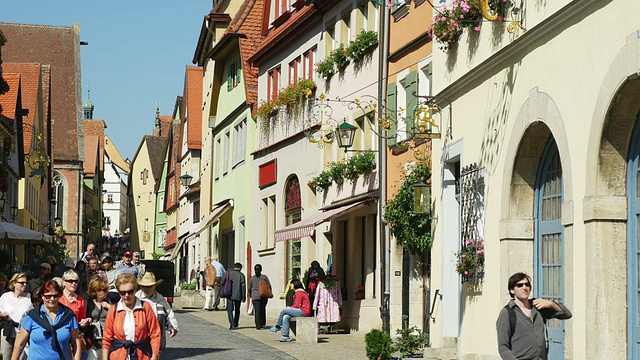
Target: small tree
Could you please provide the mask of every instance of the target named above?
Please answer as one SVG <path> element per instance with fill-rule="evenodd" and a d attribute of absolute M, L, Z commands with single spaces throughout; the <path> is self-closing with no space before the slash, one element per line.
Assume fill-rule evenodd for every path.
<path fill-rule="evenodd" d="M 391 358 L 392 349 L 390 336 L 381 330 L 379 329 L 373 329 L 365 335 L 365 339 L 366 353 L 367 358 L 371 360 L 382 359 L 387 359 Z"/>

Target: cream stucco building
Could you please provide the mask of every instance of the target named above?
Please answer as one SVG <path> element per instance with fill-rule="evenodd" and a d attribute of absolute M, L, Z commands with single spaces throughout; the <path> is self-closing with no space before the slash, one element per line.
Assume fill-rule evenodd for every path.
<path fill-rule="evenodd" d="M 640 104 L 637 100 L 640 63 L 640 27 L 635 15 L 640 11 L 640 3 L 624 1 L 566 1 L 512 3 L 504 22 L 484 22 L 479 33 L 465 31 L 448 53 L 434 50 L 434 92 L 442 109 L 440 114 L 447 136 L 433 142 L 433 205 L 438 218 L 434 223 L 433 263 L 431 285 L 443 295 L 436 300 L 430 340 L 434 348 L 455 348 L 459 359 L 497 359 L 495 319 L 508 299 L 507 278 L 520 270 L 533 276 L 534 295 L 564 302 L 574 314 L 570 321 L 549 323 L 550 359 L 636 359 L 640 356 L 638 348 L 638 196 L 638 116 Z M 455 268 L 454 254 L 468 238 L 482 237 L 485 242 L 484 279 L 478 284 L 461 283 Z M 505 31 L 510 21 L 519 21 L 513 34 Z"/>

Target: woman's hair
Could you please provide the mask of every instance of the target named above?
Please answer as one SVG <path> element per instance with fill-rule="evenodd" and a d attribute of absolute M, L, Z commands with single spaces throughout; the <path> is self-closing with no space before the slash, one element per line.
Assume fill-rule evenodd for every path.
<path fill-rule="evenodd" d="M 116 280 L 115 285 L 118 290 L 120 290 L 121 285 L 126 283 L 130 283 L 134 285 L 135 288 L 137 288 L 138 284 L 137 278 L 132 274 L 125 273 L 125 274 L 120 275 Z"/>
<path fill-rule="evenodd" d="M 311 267 L 320 267 L 320 265 L 318 261 L 315 260 L 311 262 Z"/>
<path fill-rule="evenodd" d="M 109 290 L 108 282 L 105 280 L 101 278 L 97 277 L 93 277 L 90 281 L 88 285 L 87 293 L 88 297 L 92 299 L 96 299 L 98 291 L 103 290 L 106 292 Z"/>
<path fill-rule="evenodd" d="M 294 279 L 292 280 L 291 281 L 292 286 L 293 285 L 295 290 L 304 288 L 302 282 L 298 279 Z"/>
<path fill-rule="evenodd" d="M 22 272 L 18 273 L 14 273 L 9 282 L 8 288 L 12 291 L 16 290 L 15 289 L 15 284 L 17 280 L 24 277 L 26 280 L 27 278 L 27 274 Z"/>
<path fill-rule="evenodd" d="M 63 273 L 62 279 L 63 281 L 65 280 L 74 279 L 79 280 L 79 277 L 76 271 L 72 269 L 69 269 Z"/>
<path fill-rule="evenodd" d="M 61 287 L 56 281 L 52 280 L 48 280 L 41 286 L 39 292 L 38 290 L 37 296 L 38 298 L 42 298 L 44 294 L 50 292 L 54 292 L 60 296 L 62 296 L 63 291 Z"/>

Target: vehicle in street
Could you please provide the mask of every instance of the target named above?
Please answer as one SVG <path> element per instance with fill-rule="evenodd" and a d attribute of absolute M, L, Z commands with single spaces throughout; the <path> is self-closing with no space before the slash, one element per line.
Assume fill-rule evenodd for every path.
<path fill-rule="evenodd" d="M 145 272 L 153 272 L 157 280 L 164 280 L 157 287 L 156 291 L 165 297 L 170 304 L 173 304 L 174 298 L 175 276 L 175 267 L 173 262 L 164 260 L 140 260 L 145 266 Z"/>

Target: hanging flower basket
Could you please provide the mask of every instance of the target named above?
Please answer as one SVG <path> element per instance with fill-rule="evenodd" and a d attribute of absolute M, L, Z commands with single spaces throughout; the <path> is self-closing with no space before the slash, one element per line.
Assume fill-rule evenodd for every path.
<path fill-rule="evenodd" d="M 455 253 L 456 261 L 456 271 L 461 277 L 463 283 L 477 284 L 481 283 L 484 276 L 484 265 L 485 257 L 484 240 L 482 236 L 478 236 L 474 239 L 467 239 L 459 252 Z"/>
<path fill-rule="evenodd" d="M 464 0 L 460 1 L 454 0 L 451 5 L 452 8 L 444 9 L 432 18 L 431 25 L 429 32 L 430 37 L 440 43 L 439 49 L 447 52 L 457 43 L 463 30 L 467 29 L 471 31 L 479 32 L 483 17 L 480 2 L 482 0 Z"/>

